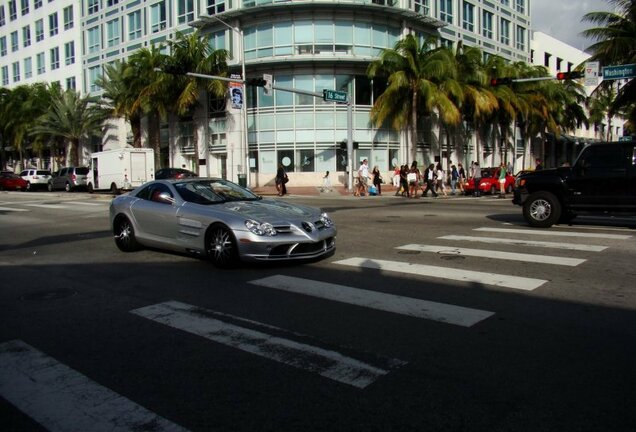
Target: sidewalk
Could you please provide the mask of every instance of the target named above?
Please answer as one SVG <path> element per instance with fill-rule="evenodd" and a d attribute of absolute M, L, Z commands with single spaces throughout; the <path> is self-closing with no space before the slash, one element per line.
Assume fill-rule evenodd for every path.
<path fill-rule="evenodd" d="M 326 190 L 321 191 L 322 187 L 306 186 L 295 187 L 291 186 L 287 187 L 288 195 L 295 196 L 311 196 L 330 197 L 349 196 L 354 197 L 353 192 L 349 192 L 344 186 L 336 185 L 338 186 L 333 186 L 331 191 Z M 275 186 L 264 186 L 260 187 L 249 188 L 258 195 L 270 197 L 277 197 L 277 192 Z M 382 196 L 387 196 L 394 197 L 397 189 L 392 185 L 382 185 Z M 454 197 L 448 192 L 448 198 L 460 197 L 464 196 L 463 193 L 457 193 Z M 421 197 L 421 190 L 418 189 L 418 197 Z M 443 198 L 443 196 L 440 192 L 439 196 Z"/>

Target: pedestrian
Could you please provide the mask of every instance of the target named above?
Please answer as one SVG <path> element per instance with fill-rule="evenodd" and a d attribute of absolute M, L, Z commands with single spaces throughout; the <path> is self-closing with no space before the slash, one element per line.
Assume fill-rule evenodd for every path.
<path fill-rule="evenodd" d="M 362 162 L 358 171 L 358 176 L 360 187 L 359 195 L 363 196 L 368 193 L 368 181 L 369 173 L 368 160 L 364 159 Z"/>
<path fill-rule="evenodd" d="M 444 171 L 440 162 L 438 162 L 436 166 L 436 183 L 437 191 L 441 191 L 445 197 L 447 197 L 446 186 L 446 176 L 445 171 Z"/>
<path fill-rule="evenodd" d="M 417 198 L 417 189 L 421 176 L 421 174 L 417 166 L 417 161 L 413 161 L 411 166 L 407 175 L 408 185 L 409 194 L 411 198 Z"/>
<path fill-rule="evenodd" d="M 535 169 L 536 171 L 544 169 L 543 168 L 543 167 L 540 159 L 536 159 L 535 164 L 536 162 Z"/>
<path fill-rule="evenodd" d="M 410 197 L 409 190 L 408 182 L 407 178 L 408 170 L 408 166 L 405 164 L 401 166 L 400 175 L 400 185 L 401 195 L 403 196 Z"/>
<path fill-rule="evenodd" d="M 397 189 L 396 194 L 397 195 L 399 191 L 400 185 L 400 167 L 397 165 L 395 165 L 392 179 L 393 185 Z"/>
<path fill-rule="evenodd" d="M 505 186 L 507 173 L 507 169 L 506 164 L 502 162 L 499 169 L 499 177 L 498 175 L 500 189 L 500 193 L 499 198 L 505 198 Z"/>
<path fill-rule="evenodd" d="M 383 180 L 378 166 L 377 165 L 373 168 L 372 172 L 373 178 L 373 185 L 376 187 L 377 191 L 377 195 L 381 195 L 381 185 L 383 182 Z"/>
<path fill-rule="evenodd" d="M 423 196 L 427 196 L 429 189 L 431 192 L 433 197 L 437 197 L 438 195 L 435 190 L 435 166 L 434 164 L 430 164 L 426 171 L 427 172 L 426 177 L 426 188 L 423 192 Z"/>
<path fill-rule="evenodd" d="M 279 164 L 277 172 L 275 179 L 276 188 L 277 190 L 278 196 L 282 196 L 287 194 L 286 184 L 289 180 L 287 175 L 282 164 Z"/>
<path fill-rule="evenodd" d="M 466 174 L 465 170 L 462 164 L 463 163 L 458 163 L 458 169 L 459 179 L 458 184 L 460 192 L 463 194 L 465 193 Z"/>
<path fill-rule="evenodd" d="M 450 175 L 451 183 L 451 194 L 452 196 L 456 195 L 456 192 L 457 184 L 459 180 L 459 173 L 457 168 L 454 164 L 452 165 L 451 166 L 451 177 Z"/>
<path fill-rule="evenodd" d="M 476 161 L 477 162 L 474 162 L 473 170 L 474 192 L 474 196 L 476 197 L 480 197 L 481 195 L 480 184 L 482 174 L 481 173 L 481 169 L 478 161 Z"/>
<path fill-rule="evenodd" d="M 329 176 L 330 172 L 328 171 L 326 171 L 326 173 L 323 177 L 321 192 L 327 191 L 332 192 L 332 188 Z"/>

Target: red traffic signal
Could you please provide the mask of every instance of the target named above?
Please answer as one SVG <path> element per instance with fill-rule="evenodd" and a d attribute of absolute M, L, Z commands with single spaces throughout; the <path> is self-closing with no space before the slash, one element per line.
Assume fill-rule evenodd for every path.
<path fill-rule="evenodd" d="M 513 81 L 512 78 L 507 77 L 505 78 L 492 78 L 490 82 L 491 86 L 508 85 L 512 84 Z"/>
<path fill-rule="evenodd" d="M 584 74 L 585 73 L 577 71 L 574 71 L 570 72 L 558 72 L 556 76 L 557 80 L 563 80 L 574 79 L 583 78 Z"/>

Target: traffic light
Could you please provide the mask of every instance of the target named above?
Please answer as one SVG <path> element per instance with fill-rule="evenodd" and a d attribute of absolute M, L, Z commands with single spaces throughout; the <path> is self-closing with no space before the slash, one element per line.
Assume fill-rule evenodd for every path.
<path fill-rule="evenodd" d="M 556 76 L 557 80 L 563 80 L 574 79 L 583 78 L 585 74 L 581 71 L 572 71 L 570 72 L 558 72 Z"/>
<path fill-rule="evenodd" d="M 511 85 L 513 81 L 511 77 L 507 77 L 503 78 L 492 78 L 490 82 L 491 86 L 507 85 Z"/>
<path fill-rule="evenodd" d="M 247 85 L 262 87 L 266 87 L 265 86 L 267 83 L 265 79 L 261 78 L 249 78 L 246 82 Z"/>

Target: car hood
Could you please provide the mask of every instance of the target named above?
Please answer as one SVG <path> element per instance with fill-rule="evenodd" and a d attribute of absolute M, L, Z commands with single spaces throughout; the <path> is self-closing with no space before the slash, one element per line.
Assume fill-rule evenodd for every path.
<path fill-rule="evenodd" d="M 278 221 L 303 221 L 319 217 L 321 212 L 319 209 L 311 207 L 287 203 L 282 201 L 267 199 L 256 201 L 245 201 L 229 202 L 222 204 L 225 210 L 229 212 L 238 213 L 245 217 L 259 221 L 267 221 L 271 222 Z"/>

